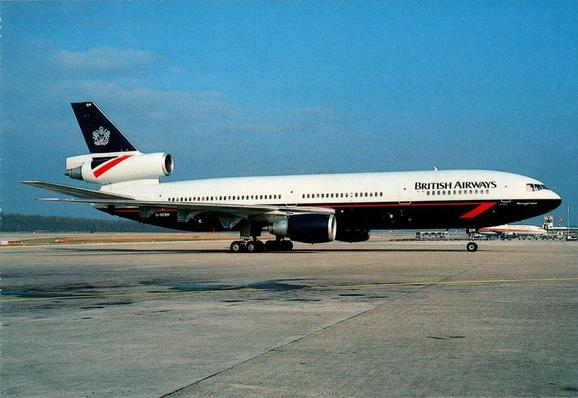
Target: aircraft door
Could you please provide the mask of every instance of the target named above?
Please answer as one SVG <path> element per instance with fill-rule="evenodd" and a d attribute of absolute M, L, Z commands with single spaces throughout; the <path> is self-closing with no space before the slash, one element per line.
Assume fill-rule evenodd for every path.
<path fill-rule="evenodd" d="M 411 202 L 411 192 L 409 186 L 405 185 L 400 185 L 399 192 L 398 200 L 399 204 L 410 204 Z"/>
<path fill-rule="evenodd" d="M 509 187 L 510 183 L 503 183 L 501 184 L 500 185 L 500 202 L 504 204 L 509 204 L 511 201 L 511 188 Z"/>

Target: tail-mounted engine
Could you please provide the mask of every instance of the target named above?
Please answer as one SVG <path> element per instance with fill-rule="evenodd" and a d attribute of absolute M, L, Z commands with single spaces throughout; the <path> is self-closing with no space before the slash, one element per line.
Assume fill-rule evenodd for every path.
<path fill-rule="evenodd" d="M 66 175 L 71 178 L 93 183 L 104 184 L 109 184 L 136 180 L 151 179 L 157 179 L 161 177 L 170 175 L 174 169 L 174 163 L 171 154 L 160 153 L 144 154 L 137 151 L 132 152 L 98 153 L 77 156 L 66 159 Z"/>

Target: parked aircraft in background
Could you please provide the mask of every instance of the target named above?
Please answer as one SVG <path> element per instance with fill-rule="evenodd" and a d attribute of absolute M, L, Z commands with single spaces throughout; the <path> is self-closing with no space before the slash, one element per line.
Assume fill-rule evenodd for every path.
<path fill-rule="evenodd" d="M 160 183 L 158 178 L 169 175 L 175 170 L 172 155 L 163 153 L 142 154 L 91 101 L 71 104 L 91 154 L 66 158 L 66 174 L 71 178 L 102 185 L 95 190 L 39 181 L 22 181 L 29 185 L 68 195 L 73 198 L 44 198 L 52 201 L 86 203 L 103 212 L 145 223 L 187 231 L 220 231 L 239 230 L 242 239 L 231 242 L 230 251 L 292 250 L 292 242 L 321 243 L 335 240 L 355 242 L 368 240 L 371 229 L 466 228 L 471 237 L 479 228 L 517 221 L 543 214 L 559 206 L 561 198 L 538 180 L 520 175 L 495 171 L 473 170 L 390 172 L 225 178 Z M 257 239 L 265 229 L 277 238 L 263 243 Z M 466 245 L 467 251 L 476 251 L 478 247 L 474 241 Z"/>
<path fill-rule="evenodd" d="M 479 228 L 478 233 L 486 235 L 497 235 L 503 238 L 509 238 L 521 236 L 532 236 L 534 237 L 547 236 L 548 232 L 543 228 L 537 226 L 531 225 L 521 225 L 517 224 L 511 225 L 506 224 L 497 226 Z"/>

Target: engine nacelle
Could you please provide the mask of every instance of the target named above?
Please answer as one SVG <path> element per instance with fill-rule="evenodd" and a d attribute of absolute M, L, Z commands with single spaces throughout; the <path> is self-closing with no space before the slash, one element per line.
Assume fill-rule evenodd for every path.
<path fill-rule="evenodd" d="M 323 243 L 333 241 L 336 236 L 337 227 L 334 215 L 310 214 L 302 214 L 300 215 L 294 215 L 282 220 L 277 221 L 270 226 L 269 231 L 273 234 L 280 238 L 287 237 L 294 241 L 308 243 Z"/>
<path fill-rule="evenodd" d="M 66 175 L 71 178 L 99 184 L 109 184 L 136 180 L 151 179 L 157 179 L 161 177 L 170 175 L 174 169 L 174 163 L 171 155 L 162 153 L 143 154 L 139 152 L 119 152 L 115 153 L 107 153 L 84 155 L 74 157 L 66 159 Z"/>

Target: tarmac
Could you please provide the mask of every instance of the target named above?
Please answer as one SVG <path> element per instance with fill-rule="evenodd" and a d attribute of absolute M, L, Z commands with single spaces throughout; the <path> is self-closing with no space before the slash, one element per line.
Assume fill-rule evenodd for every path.
<path fill-rule="evenodd" d="M 8 397 L 302 397 L 467 396 L 578 396 L 578 242 L 553 241 L 482 241 L 477 253 L 465 252 L 465 242 L 394 242 L 378 237 L 362 243 L 297 244 L 293 252 L 280 253 L 230 254 L 227 241 L 163 242 L 0 247 L 1 288 L 0 395 Z"/>

